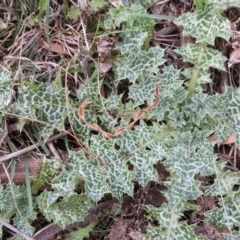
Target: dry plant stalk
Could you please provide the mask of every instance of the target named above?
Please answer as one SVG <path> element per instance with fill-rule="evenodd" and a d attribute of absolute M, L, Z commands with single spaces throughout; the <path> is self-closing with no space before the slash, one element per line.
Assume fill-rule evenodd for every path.
<path fill-rule="evenodd" d="M 150 106 L 146 107 L 148 108 L 141 109 L 137 112 L 133 121 L 125 127 L 121 127 L 117 129 L 114 133 L 110 133 L 105 131 L 97 124 L 92 124 L 86 121 L 84 111 L 87 105 L 91 104 L 91 101 L 85 101 L 81 103 L 78 110 L 78 114 L 79 118 L 85 122 L 87 126 L 94 130 L 95 130 L 103 134 L 106 138 L 110 139 L 115 137 L 121 134 L 125 129 L 129 129 L 133 128 L 136 123 L 142 116 L 144 114 L 148 111 L 152 109 L 157 103 L 159 99 L 159 85 L 161 84 L 157 84 L 155 90 L 155 99 Z"/>

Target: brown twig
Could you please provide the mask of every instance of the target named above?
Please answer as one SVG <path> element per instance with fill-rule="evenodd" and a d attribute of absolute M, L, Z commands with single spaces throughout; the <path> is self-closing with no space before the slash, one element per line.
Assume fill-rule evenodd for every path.
<path fill-rule="evenodd" d="M 37 143 L 35 144 L 34 144 L 18 151 L 14 152 L 4 156 L 0 157 L 0 162 L 5 162 L 3 161 L 9 160 L 13 158 L 18 157 L 35 149 L 38 147 L 40 147 L 40 145 L 41 144 Z M 69 134 L 67 131 L 66 132 L 62 132 L 53 136 L 49 138 L 46 142 L 47 143 L 51 142 L 65 136 Z"/>

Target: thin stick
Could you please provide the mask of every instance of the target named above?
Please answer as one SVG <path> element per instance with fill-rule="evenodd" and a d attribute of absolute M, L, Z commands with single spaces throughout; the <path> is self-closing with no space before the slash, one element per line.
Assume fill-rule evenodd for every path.
<path fill-rule="evenodd" d="M 13 153 L 11 153 L 7 155 L 0 157 L 0 162 L 6 161 L 16 157 L 18 157 L 35 149 L 38 147 L 40 147 L 40 145 L 41 144 L 37 143 L 33 145 L 32 145 L 20 150 Z M 49 138 L 46 142 L 47 143 L 51 142 L 60 138 L 69 134 L 68 132 L 62 132 Z"/>
<path fill-rule="evenodd" d="M 81 16 L 81 21 L 83 33 L 86 46 L 88 52 L 90 50 L 89 45 L 87 39 L 87 37 L 85 27 L 83 21 Z"/>
<path fill-rule="evenodd" d="M 20 236 L 26 239 L 27 240 L 34 240 L 34 239 L 22 232 L 7 222 L 5 221 L 1 218 L 0 219 L 0 224 L 4 225 L 6 227 L 14 232 Z"/>

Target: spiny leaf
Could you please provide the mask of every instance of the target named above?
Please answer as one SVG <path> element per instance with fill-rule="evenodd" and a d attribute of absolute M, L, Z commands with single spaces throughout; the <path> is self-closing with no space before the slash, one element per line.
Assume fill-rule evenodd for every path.
<path fill-rule="evenodd" d="M 69 171 L 71 171 L 71 174 L 74 175 L 78 176 L 84 179 L 85 183 L 85 191 L 87 195 L 88 196 L 95 201 L 97 201 L 101 199 L 105 193 L 109 193 L 110 192 L 109 187 L 107 183 L 107 180 L 109 176 L 109 173 L 104 165 L 100 164 L 98 160 L 96 159 L 87 159 L 85 155 L 82 151 L 78 151 L 80 152 L 70 152 L 68 161 Z"/>
<path fill-rule="evenodd" d="M 68 240 L 74 240 L 79 239 L 77 240 L 82 240 L 86 238 L 89 238 L 89 235 L 92 230 L 93 232 L 93 230 L 97 223 L 95 222 L 92 223 L 86 227 L 80 227 L 75 231 L 71 232 L 67 237 Z"/>
<path fill-rule="evenodd" d="M 206 195 L 213 196 L 221 196 L 229 194 L 231 194 L 233 190 L 233 186 L 239 182 L 240 176 L 240 172 L 232 172 L 230 171 L 224 172 L 222 168 L 220 172 L 218 169 L 218 173 L 214 181 L 214 184 L 206 188 Z"/>
<path fill-rule="evenodd" d="M 77 111 L 71 111 L 70 114 L 70 118 L 71 124 L 77 137 L 85 144 L 88 145 L 88 140 L 90 136 L 90 129 L 79 117 L 77 113 Z M 96 116 L 91 114 L 88 112 L 86 112 L 85 115 L 86 120 L 89 121 L 96 122 Z"/>
<path fill-rule="evenodd" d="M 129 195 L 129 196 L 133 196 L 134 188 L 134 186 L 132 182 L 134 179 L 134 173 L 128 170 L 128 165 L 124 161 L 122 162 L 119 161 L 118 163 L 117 161 L 111 165 L 109 171 L 110 169 L 109 183 L 109 187 L 111 191 L 112 195 L 119 199 L 121 199 L 123 193 L 125 193 Z"/>
<path fill-rule="evenodd" d="M 136 174 L 136 179 L 140 184 L 142 186 L 146 186 L 148 182 L 153 181 L 157 181 L 158 179 L 157 171 L 154 169 L 153 165 L 157 163 L 159 159 L 155 158 L 154 159 L 154 154 L 149 151 L 141 151 L 134 153 L 130 158 L 129 156 L 129 160 L 134 167 L 134 171 Z"/>
<path fill-rule="evenodd" d="M 100 82 L 95 81 L 91 81 L 86 84 L 82 85 L 81 86 L 78 90 L 77 92 L 77 96 L 80 102 L 88 100 L 92 101 L 91 102 L 91 107 L 99 108 L 101 105 L 101 101 L 99 97 L 95 97 L 98 96 L 100 91 L 99 86 L 101 86 L 101 82 L 99 81 Z"/>
<path fill-rule="evenodd" d="M 104 24 L 105 28 L 108 29 L 115 28 L 115 26 L 119 28 L 122 23 L 124 23 L 130 28 L 138 28 L 140 33 L 141 32 L 149 32 L 153 29 L 154 25 L 154 20 L 146 17 L 142 18 L 138 15 L 141 14 L 145 14 L 147 13 L 145 8 L 140 5 L 137 5 L 133 4 L 129 7 L 119 7 L 116 9 L 111 9 L 108 13 L 105 19 Z"/>
<path fill-rule="evenodd" d="M 77 183 L 74 180 L 74 175 L 65 169 L 61 172 L 61 174 L 57 176 L 53 179 L 51 184 L 52 184 L 53 191 L 49 192 L 47 205 L 50 205 L 56 201 L 59 197 L 69 197 L 74 194 L 74 190 Z"/>
<path fill-rule="evenodd" d="M 231 87 L 229 87 L 224 95 L 221 95 L 221 96 L 218 102 L 221 104 L 221 109 L 219 108 L 220 109 L 222 113 L 219 117 L 215 119 L 215 125 L 213 125 L 213 128 L 218 139 L 222 141 L 224 140 L 230 135 L 234 132 L 237 134 L 236 139 L 236 143 L 239 148 L 240 146 L 240 121 L 239 117 L 240 105 L 240 96 L 238 88 L 237 90 Z"/>
<path fill-rule="evenodd" d="M 36 175 L 32 178 L 31 183 L 31 188 L 33 193 L 35 193 L 42 187 L 46 184 L 51 182 L 51 181 L 55 176 L 58 171 L 58 170 L 62 164 L 63 163 L 59 161 L 61 160 L 55 159 L 51 159 L 51 160 L 44 158 L 44 159 L 41 166 L 41 171 Z"/>
<path fill-rule="evenodd" d="M 11 91 L 12 93 L 11 85 L 13 81 L 10 74 L 5 71 L 4 71 L 0 69 L 0 110 L 4 109 L 10 102 L 9 102 L 11 99 Z"/>
<path fill-rule="evenodd" d="M 159 66 L 165 62 L 166 61 L 162 58 L 164 54 L 164 50 L 158 47 L 153 47 L 146 51 L 140 50 L 136 48 L 132 49 L 128 56 L 123 57 L 119 62 L 116 62 L 117 67 L 116 69 L 118 76 L 118 80 L 124 79 L 128 79 L 130 82 L 134 83 L 138 77 L 143 77 L 147 73 L 157 73 L 158 71 L 158 66 Z"/>
<path fill-rule="evenodd" d="M 213 82 L 212 81 L 210 77 L 210 73 L 208 72 L 203 71 L 199 71 L 198 73 L 197 80 L 198 85 L 209 83 Z M 194 68 L 187 68 L 182 72 L 180 73 L 183 74 L 187 79 L 191 79 L 192 76 L 194 71 Z M 199 89 L 199 90 L 201 89 L 202 90 L 201 86 Z"/>
<path fill-rule="evenodd" d="M 148 112 L 148 114 L 149 118 L 156 117 L 157 121 L 160 121 L 166 118 L 167 118 L 168 113 L 175 111 L 178 109 L 180 104 L 183 103 L 186 98 L 188 94 L 188 93 L 183 87 L 179 87 L 176 91 L 174 91 L 173 97 L 169 96 L 161 97 L 161 93 L 159 99 L 159 100 L 156 106 Z"/>
<path fill-rule="evenodd" d="M 186 120 L 185 120 L 183 112 L 181 112 L 178 110 L 174 111 L 172 111 L 168 116 L 169 120 L 169 124 L 173 127 L 182 127 L 186 125 Z"/>
<path fill-rule="evenodd" d="M 175 24 L 180 25 L 184 27 L 183 32 L 183 36 L 191 36 L 196 38 L 196 43 L 205 41 L 209 44 L 214 45 L 215 37 L 220 37 L 228 41 L 231 36 L 230 29 L 230 22 L 226 18 L 222 17 L 220 13 L 214 9 L 213 4 L 209 4 L 205 6 L 204 11 L 197 11 L 193 13 L 188 12 L 188 13 L 183 14 L 174 21 Z"/>
<path fill-rule="evenodd" d="M 208 218 L 209 222 L 219 227 L 226 227 L 230 230 L 232 226 L 236 226 L 239 227 L 240 225 L 240 212 L 239 208 L 240 202 L 240 193 L 239 191 L 234 193 L 223 198 L 219 198 L 219 202 L 220 208 L 215 208 L 207 212 L 205 212 L 205 214 Z"/>
<path fill-rule="evenodd" d="M 149 6 L 149 4 L 150 4 L 154 1 L 150 0 L 132 0 L 134 1 L 130 0 L 122 0 L 123 4 L 128 6 L 129 5 L 133 4 L 131 3 L 137 4 L 141 4 L 143 6 Z"/>
<path fill-rule="evenodd" d="M 64 129 L 64 122 L 67 115 L 66 104 L 65 99 L 66 95 L 63 89 L 59 90 L 54 84 L 41 84 L 37 85 L 33 84 L 26 84 L 26 86 L 23 86 L 20 92 L 20 98 L 16 105 L 16 113 L 25 118 L 27 117 L 34 120 L 46 122 L 48 125 L 42 124 L 39 133 L 41 137 L 48 138 L 52 134 L 54 127 Z"/>
<path fill-rule="evenodd" d="M 145 39 L 147 38 L 148 34 L 147 32 L 142 32 L 138 30 L 140 29 L 132 29 L 129 31 L 130 30 L 125 30 L 122 34 L 122 40 L 117 46 L 117 50 L 118 48 L 121 52 L 123 54 L 127 53 L 133 51 L 131 50 L 137 48 L 141 49 Z"/>
<path fill-rule="evenodd" d="M 195 133 L 187 132 L 173 132 L 173 139 L 169 140 L 166 146 L 166 161 L 163 162 L 164 166 L 171 172 L 175 173 L 182 179 L 193 179 L 195 175 L 199 173 L 205 176 L 210 175 L 215 173 L 214 162 L 216 158 L 212 151 L 213 143 L 212 143 L 206 139 L 211 133 L 211 131 L 200 131 Z M 173 154 L 174 151 L 178 154 Z"/>
<path fill-rule="evenodd" d="M 102 186 L 104 183 L 104 181 L 108 182 L 108 187 L 106 184 L 106 191 L 111 192 L 115 197 L 120 198 L 123 192 L 131 195 L 133 194 L 133 183 L 132 185 L 133 178 L 133 174 L 129 170 L 125 159 L 120 160 L 124 153 L 122 150 L 117 150 L 115 146 L 115 140 L 110 141 L 99 135 L 91 138 L 91 150 L 107 165 L 103 168 L 109 172 L 104 174 L 106 178 L 107 176 L 107 181 L 103 179 Z M 103 191 L 102 197 L 104 193 Z"/>
<path fill-rule="evenodd" d="M 164 184 L 167 188 L 166 193 L 165 191 L 164 195 L 168 201 L 169 205 L 173 206 L 177 204 L 178 202 L 183 201 L 192 200 L 196 200 L 202 193 L 199 188 L 200 186 L 200 181 L 197 181 L 192 178 L 176 179 L 175 180 L 173 176 L 172 179 Z"/>
<path fill-rule="evenodd" d="M 21 216 L 17 215 L 17 216 L 13 218 L 14 226 L 16 226 L 18 229 L 19 230 L 31 236 L 32 236 L 35 230 L 35 228 L 30 224 L 29 219 L 25 218 L 24 218 Z M 34 218 L 33 221 L 36 217 L 36 214 Z"/>
<path fill-rule="evenodd" d="M 78 195 L 74 194 L 68 198 L 64 198 L 59 202 L 55 202 L 48 206 L 47 202 L 48 196 L 48 192 L 44 191 L 37 199 L 38 204 L 39 208 L 47 220 L 50 221 L 54 220 L 55 224 L 56 223 L 63 228 L 64 228 L 68 225 L 74 223 L 78 221 L 83 221 L 87 214 L 89 209 L 94 203 L 91 199 L 83 195 Z"/>
<path fill-rule="evenodd" d="M 190 118 L 189 122 L 191 121 L 192 123 L 198 125 L 198 127 L 202 121 L 203 123 L 203 119 L 208 117 L 209 118 L 213 119 L 217 117 L 222 116 L 224 109 L 225 108 L 221 100 L 221 96 L 216 94 L 217 95 L 209 96 L 201 92 L 200 92 L 198 93 L 197 93 L 187 100 L 185 105 L 183 108 L 184 113 L 185 112 L 186 116 Z"/>
<path fill-rule="evenodd" d="M 194 66 L 197 67 L 205 71 L 209 69 L 211 67 L 225 71 L 224 64 L 224 63 L 227 59 L 226 57 L 222 55 L 222 53 L 214 49 L 210 48 L 208 48 L 204 45 L 198 44 L 200 45 L 189 44 L 185 44 L 187 45 L 184 45 L 180 48 L 174 51 L 181 55 L 182 55 L 185 62 L 190 62 L 196 65 Z"/>
<path fill-rule="evenodd" d="M 212 5 L 215 11 L 219 10 L 221 12 L 226 9 L 230 7 L 239 7 L 240 3 L 240 1 L 238 0 L 220 0 L 222 1 L 214 0 L 207 0 L 208 4 L 208 5 Z"/>
<path fill-rule="evenodd" d="M 31 225 L 29 222 L 33 221 L 36 217 L 36 212 L 28 207 L 28 205 L 27 190 L 25 186 L 16 186 L 15 184 L 11 183 L 11 185 L 7 184 L 5 189 L 1 191 L 0 198 L 0 210 L 3 211 L 10 213 L 8 217 L 13 217 L 14 226 L 15 226 L 20 230 L 26 233 L 27 234 L 32 235 L 35 229 Z"/>
<path fill-rule="evenodd" d="M 173 226 L 172 226 L 170 234 L 167 230 L 162 230 L 161 228 L 149 226 L 147 230 L 147 234 L 144 239 L 145 240 L 169 240 L 167 239 L 176 240 L 193 240 L 191 239 L 200 240 L 204 240 L 206 239 L 200 236 L 196 236 L 195 232 L 194 231 L 195 227 L 194 226 L 190 226 L 186 224 L 177 224 Z"/>
<path fill-rule="evenodd" d="M 129 90 L 129 98 L 133 100 L 134 101 L 134 105 L 135 107 L 145 103 L 149 104 L 154 101 L 155 97 L 155 89 L 157 84 L 159 84 L 160 91 L 159 95 L 160 99 L 163 99 L 167 97 L 170 98 L 175 98 L 175 92 L 180 88 L 183 83 L 183 81 L 179 80 L 179 71 L 174 69 L 171 65 L 170 67 L 164 67 L 163 70 L 163 74 L 157 73 L 158 74 L 154 75 L 151 73 L 144 75 L 143 76 L 139 83 L 135 82 L 137 83 L 130 85 Z"/>
<path fill-rule="evenodd" d="M 240 113 L 239 115 L 240 109 L 240 94 L 239 89 L 235 89 L 231 87 L 227 89 L 227 93 L 223 96 L 223 103 L 226 108 L 225 113 L 226 118 L 230 119 L 230 128 L 231 128 L 233 132 L 237 133 L 237 139 L 236 143 L 239 148 L 240 146 L 240 117 L 239 119 Z"/>
<path fill-rule="evenodd" d="M 194 226 L 190 226 L 185 223 L 183 223 L 179 222 L 179 220 L 183 214 L 183 212 L 187 206 L 185 204 L 181 201 L 176 204 L 177 205 L 171 206 L 165 203 L 159 208 L 158 208 L 151 206 L 147 206 L 148 211 L 147 209 L 149 215 L 158 221 L 160 225 L 161 226 L 157 227 L 148 226 L 147 233 L 147 234 L 144 239 L 149 240 L 155 239 L 157 240 L 161 239 L 162 240 L 172 239 L 176 240 L 181 239 L 181 240 L 190 239 L 188 240 L 197 239 L 202 239 L 201 237 L 199 238 L 195 235 L 194 230 Z M 192 211 L 194 207 L 189 205 L 188 207 L 193 208 L 191 209 Z"/>

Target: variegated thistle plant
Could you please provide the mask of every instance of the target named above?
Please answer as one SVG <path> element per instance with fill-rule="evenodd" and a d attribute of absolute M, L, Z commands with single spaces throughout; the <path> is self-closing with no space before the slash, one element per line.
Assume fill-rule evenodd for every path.
<path fill-rule="evenodd" d="M 184 45 L 174 51 L 182 56 L 183 60 L 192 66 L 181 72 L 172 66 L 164 66 L 164 49 L 157 47 L 149 47 L 150 36 L 155 24 L 154 16 L 148 15 L 144 6 L 148 1 L 140 1 L 110 9 L 104 21 L 105 30 L 121 29 L 121 39 L 116 48 L 120 54 L 114 59 L 113 68 L 115 74 L 114 85 L 125 82 L 129 85 L 128 100 L 123 103 L 123 95 L 113 91 L 107 98 L 102 97 L 99 90 L 104 81 L 95 73 L 88 82 L 80 86 L 76 94 L 77 99 L 71 99 L 68 89 L 62 87 L 57 78 L 51 83 L 37 84 L 33 81 L 22 81 L 19 87 L 19 97 L 10 109 L 6 98 L 11 94 L 13 81 L 6 72 L 1 73 L 0 105 L 1 117 L 9 115 L 17 116 L 22 127 L 27 119 L 38 123 L 41 136 L 45 139 L 52 135 L 54 130 L 65 131 L 66 122 L 70 123 L 76 136 L 84 144 L 84 148 L 70 152 L 65 166 L 58 159 L 46 159 L 41 173 L 32 180 L 33 188 L 38 189 L 47 183 L 51 184 L 52 190 L 45 190 L 39 195 L 33 198 L 33 205 L 30 209 L 24 186 L 7 185 L 4 189 L 1 185 L 0 212 L 7 220 L 13 219 L 14 225 L 29 235 L 33 235 L 34 229 L 31 225 L 39 209 L 48 221 L 53 221 L 63 227 L 74 222 L 83 220 L 87 213 L 88 209 L 107 194 L 111 194 L 114 198 L 121 199 L 124 194 L 133 195 L 134 183 L 138 182 L 143 188 L 151 181 L 160 181 L 155 167 L 160 161 L 171 175 L 161 183 L 167 188 L 163 191 L 166 201 L 159 208 L 150 205 L 146 206 L 148 217 L 156 220 L 160 226 L 153 226 L 149 223 L 146 234 L 142 234 L 142 239 L 205 239 L 195 235 L 195 225 L 190 225 L 183 220 L 184 212 L 199 210 L 195 202 L 201 195 L 216 197 L 219 206 L 205 213 L 205 222 L 226 229 L 224 239 L 238 239 L 240 223 L 240 191 L 232 188 L 239 182 L 240 172 L 224 171 L 226 162 L 218 159 L 213 150 L 214 144 L 219 144 L 233 133 L 236 133 L 236 145 L 240 148 L 240 95 L 238 90 L 228 86 L 224 94 L 209 95 L 203 91 L 201 85 L 212 82 L 209 67 L 225 71 L 224 63 L 227 59 L 214 46 L 215 39 L 219 37 L 228 41 L 231 35 L 229 22 L 221 13 L 230 6 L 240 6 L 240 1 L 226 0 L 206 0 L 203 8 L 193 12 L 185 13 L 174 20 L 175 24 L 183 27 L 183 35 L 194 37 L 195 43 Z M 213 176 L 215 180 L 211 185 L 201 186 L 200 176 Z M 76 193 L 75 189 L 81 183 L 84 189 L 81 194 Z M 217 137 L 215 141 L 209 141 L 209 136 L 213 134 Z M 134 122 L 131 126 L 131 119 L 140 120 Z M 78 113 L 79 104 L 81 108 Z"/>

